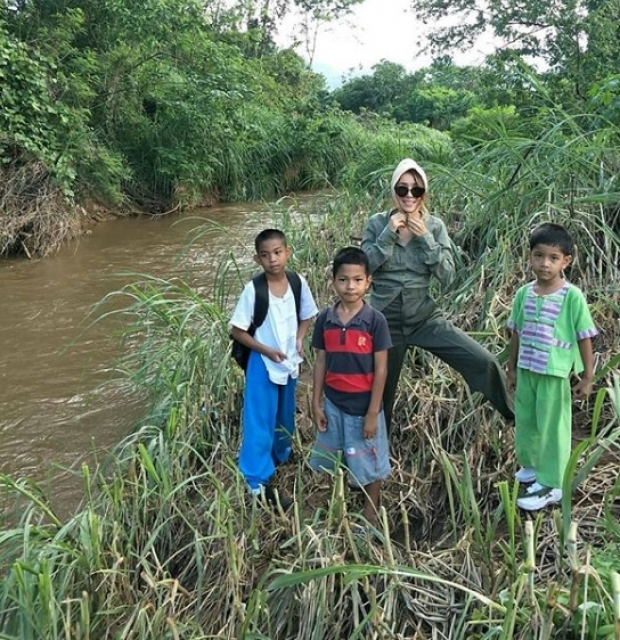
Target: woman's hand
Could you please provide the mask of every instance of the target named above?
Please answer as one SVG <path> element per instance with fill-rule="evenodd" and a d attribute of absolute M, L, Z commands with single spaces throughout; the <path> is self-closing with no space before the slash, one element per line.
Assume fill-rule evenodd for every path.
<path fill-rule="evenodd" d="M 398 211 L 390 216 L 388 223 L 388 227 L 394 232 L 398 233 L 399 229 L 407 227 L 407 214 L 400 211 Z"/>
<path fill-rule="evenodd" d="M 409 216 L 407 222 L 407 226 L 412 234 L 417 237 L 424 235 L 428 230 L 424 221 L 422 218 L 414 218 L 413 216 Z"/>

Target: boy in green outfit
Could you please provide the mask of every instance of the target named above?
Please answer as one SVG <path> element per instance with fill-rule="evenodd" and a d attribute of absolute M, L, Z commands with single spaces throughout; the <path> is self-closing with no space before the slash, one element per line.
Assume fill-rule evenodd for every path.
<path fill-rule="evenodd" d="M 573 242 L 568 232 L 560 225 L 548 223 L 537 227 L 529 237 L 530 264 L 537 280 L 519 288 L 507 326 L 512 330 L 507 378 L 509 387 L 515 388 L 515 443 L 517 460 L 522 466 L 514 476 L 520 483 L 529 484 L 527 495 L 517 500 L 519 508 L 531 511 L 559 502 L 562 497 L 562 483 L 571 448 L 571 391 L 569 376 L 573 370 L 582 376 L 573 390 L 576 397 L 585 397 L 590 393 L 594 371 L 594 360 L 591 340 L 597 333 L 583 293 L 564 279 L 563 271 L 571 262 L 573 255 Z"/>

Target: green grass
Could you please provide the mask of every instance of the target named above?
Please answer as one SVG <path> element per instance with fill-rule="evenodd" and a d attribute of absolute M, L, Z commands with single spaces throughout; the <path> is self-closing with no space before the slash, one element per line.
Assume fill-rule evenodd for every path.
<path fill-rule="evenodd" d="M 296 496 L 295 508 L 285 516 L 250 503 L 236 467 L 243 376 L 230 358 L 227 319 L 237 293 L 253 268 L 235 250 L 212 258 L 220 271 L 208 299 L 184 283 L 135 275 L 135 281 L 103 302 L 97 311 L 102 323 L 112 314 L 123 321 L 127 358 L 120 367 L 129 381 L 151 397 L 151 411 L 96 469 L 83 468 L 84 500 L 75 515 L 63 521 L 38 486 L 0 475 L 1 485 L 27 502 L 19 518 L 0 533 L 0 639 L 255 638 L 283 639 L 408 638 L 492 639 L 617 638 L 619 586 L 617 577 L 619 421 L 617 258 L 620 244 L 605 207 L 607 176 L 599 180 L 601 154 L 592 161 L 586 152 L 596 141 L 574 132 L 578 123 L 561 127 L 553 123 L 527 157 L 530 169 L 516 193 L 489 186 L 506 184 L 526 146 L 508 136 L 481 150 L 478 160 L 439 168 L 449 157 L 429 143 L 423 166 L 430 162 L 435 211 L 445 217 L 462 251 L 457 285 L 442 294 L 442 305 L 454 320 L 498 354 L 505 348 L 504 324 L 515 289 L 528 278 L 524 259 L 527 233 L 533 223 L 550 216 L 570 217 L 566 190 L 581 180 L 591 194 L 570 208 L 571 229 L 577 229 L 578 260 L 570 276 L 588 293 L 598 326 L 596 390 L 590 401 L 575 406 L 575 436 L 580 436 L 567 470 L 564 505 L 530 517 L 517 511 L 512 431 L 449 368 L 432 358 L 410 358 L 401 379 L 392 438 L 393 474 L 385 484 L 379 537 L 355 536 L 352 525 L 360 520 L 361 498 L 348 492 L 342 473 L 332 481 L 313 475 L 305 462 L 315 436 L 308 413 L 308 368 L 302 376 L 298 399 L 301 410 L 295 442 L 299 462 L 278 472 L 278 486 Z M 322 307 L 330 300 L 329 263 L 337 247 L 354 242 L 368 215 L 384 205 L 389 168 L 404 148 L 388 145 L 382 171 L 368 171 L 367 157 L 348 169 L 351 179 L 341 191 L 308 204 L 290 197 L 273 206 L 265 221 L 284 228 L 294 249 L 291 266 L 305 274 Z M 586 155 L 579 178 L 564 181 L 561 172 L 572 140 Z M 546 184 L 537 173 L 545 157 L 556 163 L 557 182 L 552 189 L 552 168 L 545 168 Z"/>

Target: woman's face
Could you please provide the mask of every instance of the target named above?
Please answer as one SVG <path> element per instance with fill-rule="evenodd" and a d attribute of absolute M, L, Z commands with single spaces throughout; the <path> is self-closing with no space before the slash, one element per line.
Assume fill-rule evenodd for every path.
<path fill-rule="evenodd" d="M 407 214 L 412 214 L 418 212 L 424 201 L 424 193 L 417 193 L 416 189 L 424 189 L 423 183 L 421 179 L 410 172 L 405 172 L 399 179 L 395 187 L 395 191 L 398 192 L 400 187 L 405 187 L 409 190 L 401 197 L 397 192 L 395 196 L 397 205 L 401 211 Z M 411 193 L 412 188 L 416 195 Z"/>

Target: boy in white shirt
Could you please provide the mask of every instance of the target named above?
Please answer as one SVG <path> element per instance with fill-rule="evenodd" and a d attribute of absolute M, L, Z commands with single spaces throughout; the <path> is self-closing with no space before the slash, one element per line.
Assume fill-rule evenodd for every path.
<path fill-rule="evenodd" d="M 230 322 L 234 339 L 251 349 L 246 371 L 242 425 L 242 442 L 239 457 L 239 467 L 252 493 L 258 497 L 263 493 L 267 501 L 274 506 L 277 502 L 275 494 L 269 485 L 277 467 L 290 457 L 295 423 L 295 392 L 303 350 L 303 340 L 312 319 L 319 312 L 305 278 L 286 270 L 286 265 L 291 253 L 284 233 L 276 229 L 265 229 L 255 237 L 255 262 L 262 267 L 268 290 L 268 309 L 264 321 L 252 332 L 256 297 L 255 281 L 248 282 L 241 294 Z M 295 278 L 301 285 L 298 308 L 291 284 Z M 290 505 L 290 500 L 281 495 L 279 501 L 284 510 Z"/>

